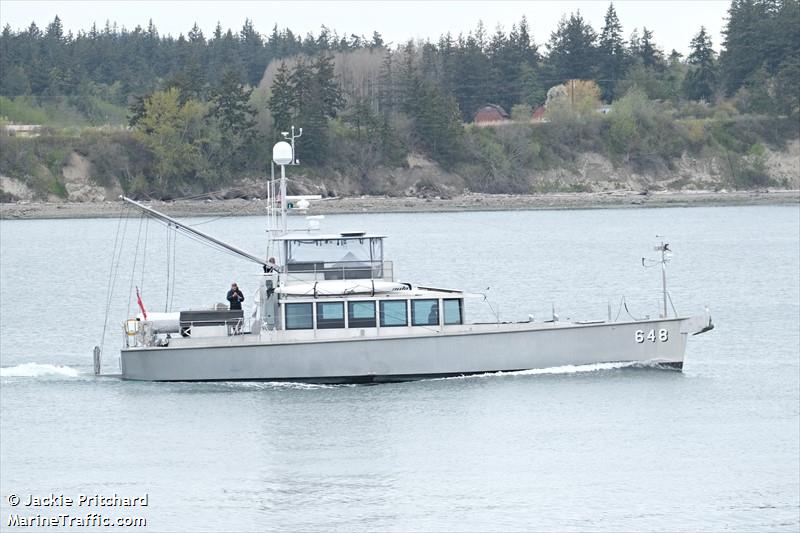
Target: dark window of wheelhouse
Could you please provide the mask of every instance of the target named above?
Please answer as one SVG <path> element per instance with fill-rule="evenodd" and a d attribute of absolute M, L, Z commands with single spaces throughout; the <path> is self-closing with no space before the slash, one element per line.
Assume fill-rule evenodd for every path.
<path fill-rule="evenodd" d="M 375 301 L 352 301 L 348 303 L 348 324 L 350 328 L 355 328 L 376 327 L 375 305 Z"/>
<path fill-rule="evenodd" d="M 285 305 L 286 321 L 286 330 L 307 329 L 313 329 L 312 303 L 288 303 Z"/>
<path fill-rule="evenodd" d="M 463 299 L 443 299 L 443 307 L 444 323 L 445 325 L 462 324 L 462 311 Z"/>
<path fill-rule="evenodd" d="M 327 329 L 344 328 L 344 302 L 317 302 L 317 329 Z"/>
<path fill-rule="evenodd" d="M 439 325 L 439 311 L 438 300 L 434 299 L 420 299 L 416 300 L 411 300 L 412 306 L 412 325 L 417 326 L 422 326 Z"/>
<path fill-rule="evenodd" d="M 407 300 L 389 300 L 380 302 L 380 323 L 381 327 L 407 326 Z"/>

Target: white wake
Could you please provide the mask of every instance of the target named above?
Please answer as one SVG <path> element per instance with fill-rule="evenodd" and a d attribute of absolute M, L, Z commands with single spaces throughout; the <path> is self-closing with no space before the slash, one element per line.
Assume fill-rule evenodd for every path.
<path fill-rule="evenodd" d="M 472 379 L 493 376 L 514 376 L 537 375 L 563 375 L 603 371 L 604 370 L 612 370 L 631 367 L 638 367 L 649 366 L 640 362 L 611 362 L 607 363 L 598 363 L 582 365 L 567 365 L 537 369 L 491 372 L 439 378 L 433 380 L 466 379 Z"/>
<path fill-rule="evenodd" d="M 610 370 L 624 368 L 634 366 L 641 366 L 640 362 L 614 362 L 610 363 L 599 363 L 583 365 L 567 365 L 538 369 L 523 370 L 514 372 L 510 372 L 504 373 L 510 375 L 533 375 L 556 374 L 568 374 L 600 371 L 605 370 Z"/>
<path fill-rule="evenodd" d="M 67 366 L 35 363 L 26 363 L 9 367 L 0 367 L 0 377 L 39 377 L 50 376 L 73 377 L 77 377 L 81 374 L 78 370 Z"/>

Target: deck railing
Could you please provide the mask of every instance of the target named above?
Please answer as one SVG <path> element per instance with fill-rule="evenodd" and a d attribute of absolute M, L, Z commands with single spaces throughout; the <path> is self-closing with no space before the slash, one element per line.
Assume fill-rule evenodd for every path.
<path fill-rule="evenodd" d="M 168 346 L 170 335 L 190 338 L 195 330 L 199 335 L 203 328 L 215 327 L 219 328 L 224 327 L 227 336 L 243 335 L 251 333 L 250 323 L 242 316 L 220 320 L 181 320 L 179 324 L 179 330 L 166 332 L 153 329 L 150 322 L 131 319 L 122 324 L 123 346 L 127 348 L 150 346 Z"/>

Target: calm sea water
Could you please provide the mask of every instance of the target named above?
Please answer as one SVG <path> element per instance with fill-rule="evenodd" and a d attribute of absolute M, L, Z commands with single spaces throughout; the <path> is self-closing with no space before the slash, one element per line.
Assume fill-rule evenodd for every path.
<path fill-rule="evenodd" d="M 604 318 L 624 294 L 633 315 L 657 314 L 660 295 L 660 271 L 640 266 L 662 234 L 674 250 L 667 283 L 679 313 L 701 312 L 708 303 L 718 328 L 689 341 L 684 372 L 606 365 L 372 386 L 320 386 L 260 383 L 168 384 L 124 382 L 91 376 L 91 350 L 102 338 L 115 234 L 126 232 L 123 264 L 116 273 L 105 344 L 105 371 L 114 372 L 122 319 L 136 304 L 128 295 L 138 285 L 150 311 L 222 302 L 231 280 L 246 288 L 255 287 L 257 267 L 180 237 L 175 247 L 174 296 L 168 297 L 166 232 L 160 225 L 112 220 L 0 221 L 0 324 L 0 530 L 26 529 L 8 525 L 9 515 L 86 515 L 86 508 L 33 508 L 23 505 L 27 496 L 95 494 L 126 497 L 148 494 L 147 508 L 91 508 L 107 517 L 145 517 L 148 531 L 376 530 L 383 531 L 635 531 L 798 531 L 800 520 L 800 209 L 790 206 L 328 216 L 322 225 L 332 230 L 367 229 L 389 235 L 385 248 L 398 278 L 485 293 L 503 319 L 549 318 L 553 304 L 561 317 Z M 264 223 L 259 218 L 190 219 L 204 230 L 254 252 L 264 253 Z M 486 305 L 477 299 L 467 305 L 473 320 L 492 317 Z M 140 258 L 131 270 L 138 235 Z M 9 504 L 11 494 L 24 499 L 18 507 Z"/>

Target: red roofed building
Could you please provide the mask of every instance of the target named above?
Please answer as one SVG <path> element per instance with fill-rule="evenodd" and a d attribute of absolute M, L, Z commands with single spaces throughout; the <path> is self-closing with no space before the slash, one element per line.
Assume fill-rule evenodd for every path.
<path fill-rule="evenodd" d="M 474 123 L 478 123 L 501 122 L 509 120 L 509 115 L 501 106 L 493 104 L 487 104 L 479 109 L 475 114 L 473 120 Z"/>

